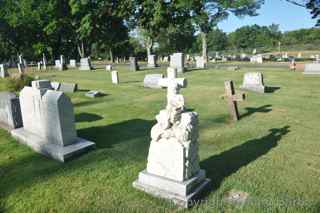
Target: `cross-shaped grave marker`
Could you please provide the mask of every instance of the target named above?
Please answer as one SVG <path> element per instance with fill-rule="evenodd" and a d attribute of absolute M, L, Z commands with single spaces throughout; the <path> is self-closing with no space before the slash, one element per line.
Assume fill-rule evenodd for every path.
<path fill-rule="evenodd" d="M 184 78 L 176 78 L 177 74 L 175 73 L 177 72 L 176 69 L 168 68 L 167 73 L 167 78 L 160 79 L 158 84 L 162 87 L 168 89 L 168 95 L 171 95 L 171 93 L 174 95 L 179 94 L 180 89 L 182 88 L 186 88 L 187 86 L 187 80 Z"/>
<path fill-rule="evenodd" d="M 222 97 L 227 99 L 228 107 L 230 113 L 234 121 L 238 121 L 240 118 L 238 108 L 238 102 L 244 101 L 246 97 L 245 94 L 246 93 L 242 93 L 237 95 L 235 93 L 234 85 L 233 81 L 225 81 L 225 95 Z"/>

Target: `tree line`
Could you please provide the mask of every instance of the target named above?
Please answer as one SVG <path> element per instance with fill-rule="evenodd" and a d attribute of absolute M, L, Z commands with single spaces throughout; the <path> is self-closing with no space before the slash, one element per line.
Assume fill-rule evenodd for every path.
<path fill-rule="evenodd" d="M 276 25 L 261 27 L 256 25 L 241 28 L 230 34 L 226 34 L 217 28 L 217 24 L 231 14 L 241 17 L 246 16 L 256 16 L 258 10 L 265 0 L 243 0 L 239 1 L 219 0 L 83 0 L 1 0 L 0 5 L 0 60 L 8 60 L 15 57 L 19 54 L 30 60 L 39 60 L 44 53 L 52 60 L 62 54 L 69 58 L 80 58 L 90 56 L 97 58 L 108 58 L 112 60 L 116 57 L 124 57 L 133 56 L 144 57 L 155 52 L 161 55 L 167 55 L 173 52 L 182 51 L 188 53 L 200 53 L 206 58 L 209 51 L 219 51 L 227 49 L 248 49 L 261 46 L 274 47 L 280 40 L 285 43 L 302 42 L 298 32 L 280 33 Z M 313 38 L 318 39 L 316 33 L 311 30 L 306 33 L 311 37 L 305 38 L 306 42 Z"/>

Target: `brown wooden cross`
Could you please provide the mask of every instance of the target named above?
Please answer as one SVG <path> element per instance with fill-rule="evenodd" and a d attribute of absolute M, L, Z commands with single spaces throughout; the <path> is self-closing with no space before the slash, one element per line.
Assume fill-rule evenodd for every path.
<path fill-rule="evenodd" d="M 238 121 L 240 119 L 237 102 L 239 102 L 244 101 L 246 97 L 245 93 L 243 93 L 236 95 L 235 92 L 234 85 L 233 81 L 225 81 L 225 94 L 223 97 L 227 99 L 227 100 L 229 111 L 234 121 Z"/>

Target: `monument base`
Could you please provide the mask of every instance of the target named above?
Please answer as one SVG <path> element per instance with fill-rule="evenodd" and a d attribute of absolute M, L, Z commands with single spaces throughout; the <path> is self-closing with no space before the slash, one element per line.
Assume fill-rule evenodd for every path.
<path fill-rule="evenodd" d="M 176 181 L 166 178 L 151 174 L 145 170 L 140 173 L 138 178 L 133 184 L 133 186 L 138 189 L 146 192 L 154 196 L 170 200 L 177 205 L 184 208 L 188 208 L 192 206 L 197 202 L 194 201 L 200 200 L 202 196 L 210 184 L 211 180 L 206 178 L 205 170 L 200 170 L 197 175 L 190 179 L 186 181 L 182 182 Z"/>
<path fill-rule="evenodd" d="M 266 87 L 262 86 L 249 86 L 251 87 L 245 86 L 241 86 L 240 89 L 244 90 L 251 91 L 259 93 L 265 93 L 266 91 Z"/>
<path fill-rule="evenodd" d="M 20 128 L 11 131 L 11 135 L 21 143 L 27 145 L 37 152 L 53 158 L 54 159 L 59 161 L 64 162 L 71 158 L 87 151 L 95 147 L 95 143 L 86 140 L 81 138 L 76 138 L 76 140 L 73 144 L 65 146 L 61 146 L 56 144 L 50 144 L 46 143 L 44 139 L 34 134 L 27 131 L 22 128 Z"/>

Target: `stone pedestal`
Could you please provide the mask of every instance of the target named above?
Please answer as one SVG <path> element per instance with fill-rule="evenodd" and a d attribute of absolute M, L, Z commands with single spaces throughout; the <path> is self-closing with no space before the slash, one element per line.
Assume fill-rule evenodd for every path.
<path fill-rule="evenodd" d="M 192 206 L 193 202 L 201 198 L 209 187 L 211 181 L 206 178 L 205 170 L 200 170 L 195 176 L 186 181 L 181 182 L 172 180 L 159 176 L 151 174 L 145 170 L 140 173 L 138 178 L 133 184 L 133 186 L 138 189 L 144 191 L 157 197 L 158 197 L 170 200 L 180 207 L 188 208 Z"/>

